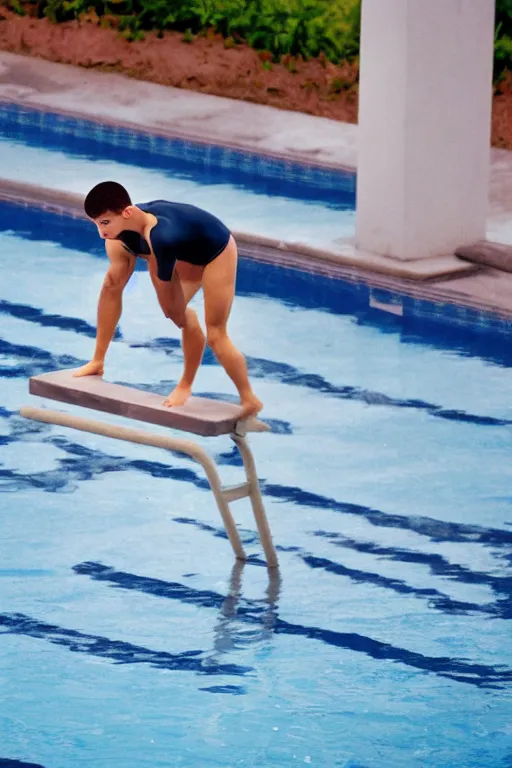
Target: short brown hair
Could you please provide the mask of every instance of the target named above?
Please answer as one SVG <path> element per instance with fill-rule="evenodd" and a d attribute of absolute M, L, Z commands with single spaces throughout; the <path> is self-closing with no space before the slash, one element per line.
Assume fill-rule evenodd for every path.
<path fill-rule="evenodd" d="M 129 194 L 121 184 L 113 181 L 106 181 L 98 184 L 87 194 L 84 203 L 84 210 L 88 217 L 92 219 L 96 219 L 109 211 L 117 214 L 121 213 L 124 209 L 132 204 Z"/>

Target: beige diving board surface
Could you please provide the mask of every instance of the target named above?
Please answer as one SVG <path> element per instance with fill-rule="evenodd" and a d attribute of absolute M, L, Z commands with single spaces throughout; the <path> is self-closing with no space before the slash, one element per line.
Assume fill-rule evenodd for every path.
<path fill-rule="evenodd" d="M 31 394 L 58 401 L 125 417 L 203 436 L 217 436 L 236 432 L 239 420 L 240 406 L 218 400 L 191 396 L 184 406 L 164 407 L 165 396 L 127 386 L 108 382 L 99 376 L 73 377 L 74 368 L 37 375 L 29 379 L 29 390 Z M 269 426 L 258 419 L 252 418 L 243 423 L 243 431 L 261 432 L 269 430 Z"/>

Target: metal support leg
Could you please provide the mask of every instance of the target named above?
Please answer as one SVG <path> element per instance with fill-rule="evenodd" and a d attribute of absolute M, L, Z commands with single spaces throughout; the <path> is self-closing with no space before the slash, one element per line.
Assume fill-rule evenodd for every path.
<path fill-rule="evenodd" d="M 237 528 L 229 507 L 229 502 L 239 498 L 250 497 L 263 548 L 266 554 L 268 567 L 277 567 L 277 559 L 261 498 L 253 457 L 244 437 L 231 435 L 242 455 L 247 478 L 247 482 L 233 488 L 223 488 L 214 462 L 200 446 L 190 440 L 180 439 L 110 424 L 57 411 L 26 406 L 20 409 L 20 414 L 25 418 L 45 423 L 54 424 L 133 443 L 147 445 L 185 454 L 199 462 L 203 467 L 221 514 L 228 537 L 236 557 L 241 560 L 247 559 Z"/>
<path fill-rule="evenodd" d="M 274 568 L 278 566 L 278 561 L 266 515 L 264 508 L 253 456 L 245 437 L 234 433 L 230 436 L 237 446 L 242 457 L 247 479 L 247 494 L 250 498 L 253 512 L 258 530 L 261 543 L 265 553 L 268 568 Z"/>
<path fill-rule="evenodd" d="M 68 427 L 125 441 L 157 447 L 186 454 L 192 457 L 203 466 L 223 520 L 225 528 L 236 557 L 243 560 L 247 559 L 238 531 L 227 502 L 223 495 L 220 479 L 213 461 L 200 446 L 188 440 L 178 439 L 134 429 L 110 424 L 57 411 L 27 407 L 21 408 L 20 413 L 23 417 L 33 420 Z"/>

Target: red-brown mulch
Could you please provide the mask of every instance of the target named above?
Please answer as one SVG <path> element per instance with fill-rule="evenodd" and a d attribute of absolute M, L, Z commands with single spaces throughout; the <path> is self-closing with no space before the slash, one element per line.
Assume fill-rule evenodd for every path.
<path fill-rule="evenodd" d="M 211 94 L 259 103 L 352 123 L 357 122 L 358 95 L 357 88 L 358 64 L 344 63 L 339 67 L 322 58 L 306 61 L 284 57 L 280 63 L 272 63 L 268 54 L 255 51 L 244 44 L 235 44 L 212 34 L 186 42 L 182 33 L 168 32 L 160 39 L 155 33 L 147 33 L 143 41 L 127 42 L 114 27 L 105 28 L 98 25 L 97 20 L 51 24 L 48 20 L 17 15 L 0 5 L 0 49 L 39 57 L 56 62 L 121 73 L 134 78 Z M 500 85 L 493 98 L 492 144 L 512 150 L 512 76 L 508 76 Z"/>

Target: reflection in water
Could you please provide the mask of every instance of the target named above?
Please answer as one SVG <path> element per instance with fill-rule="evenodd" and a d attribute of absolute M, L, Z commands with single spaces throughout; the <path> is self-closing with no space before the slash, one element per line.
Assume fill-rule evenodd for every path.
<path fill-rule="evenodd" d="M 42 309 L 28 305 L 16 303 L 0 299 L 0 314 L 30 322 L 45 327 L 55 328 L 68 331 L 94 339 L 96 335 L 96 327 L 79 318 L 47 313 Z M 114 339 L 117 340 L 123 338 L 118 327 L 115 332 Z"/>
<path fill-rule="evenodd" d="M 315 531 L 314 535 L 331 541 L 335 546 L 397 562 L 425 565 L 433 575 L 470 585 L 484 585 L 504 597 L 489 606 L 477 605 L 475 610 L 494 612 L 502 618 L 512 618 L 512 576 L 502 576 L 475 570 L 457 563 L 453 563 L 438 553 L 423 552 L 397 547 L 384 546 L 373 542 L 355 540 L 337 532 Z"/>
<path fill-rule="evenodd" d="M 246 675 L 252 668 L 233 664 L 218 664 L 206 661 L 202 650 L 192 650 L 176 654 L 154 650 L 101 636 L 88 634 L 46 623 L 20 613 L 14 614 L 0 614 L 0 635 L 20 635 L 44 640 L 65 648 L 75 653 L 82 653 L 111 660 L 117 664 L 149 664 L 152 668 L 174 671 L 188 671 L 203 675 Z"/>
<path fill-rule="evenodd" d="M 23 761 L 16 760 L 3 758 L 0 758 L 0 768 L 44 768 L 44 766 L 30 762 L 30 763 Z"/>
<path fill-rule="evenodd" d="M 236 560 L 232 570 L 229 591 L 222 604 L 214 629 L 214 645 L 215 651 L 214 658 L 218 658 L 222 654 L 245 647 L 269 642 L 273 635 L 278 615 L 277 607 L 281 586 L 281 577 L 278 569 L 266 569 L 269 581 L 264 599 L 260 601 L 252 601 L 244 606 L 245 610 L 239 615 L 239 608 L 242 597 L 242 577 L 246 562 Z M 248 621 L 252 621 L 257 625 L 249 631 L 246 625 Z"/>
<path fill-rule="evenodd" d="M 298 507 L 327 510 L 364 518 L 370 524 L 377 527 L 394 528 L 418 534 L 433 542 L 452 542 L 477 544 L 506 550 L 507 556 L 512 542 L 512 531 L 478 525 L 439 520 L 422 516 L 390 513 L 368 506 L 342 501 L 297 487 L 265 482 L 260 483 L 265 496 L 281 501 L 289 502 Z M 191 469 L 177 468 L 157 461 L 139 460 L 130 460 L 120 456 L 111 456 L 100 451 L 87 448 L 81 444 L 60 436 L 51 436 L 45 440 L 74 458 L 58 460 L 60 468 L 43 472 L 24 473 L 7 470 L 0 471 L 0 479 L 4 478 L 5 486 L 3 490 L 20 490 L 24 488 L 36 488 L 52 492 L 64 489 L 68 484 L 89 479 L 109 471 L 136 470 L 154 477 L 190 482 L 197 488 L 209 490 L 209 485 L 206 479 Z M 41 436 L 51 434 L 51 426 L 28 421 L 0 408 L 0 418 L 6 418 L 11 434 L 1 436 L 4 444 L 13 443 L 21 439 L 40 440 Z"/>
<path fill-rule="evenodd" d="M 321 642 L 331 646 L 361 653 L 375 660 L 389 660 L 478 687 L 498 689 L 512 684 L 512 671 L 505 667 L 461 661 L 455 658 L 429 656 L 352 632 L 343 632 L 293 623 L 279 618 L 270 598 L 278 595 L 279 582 L 276 582 L 277 593 L 270 590 L 264 606 L 258 601 L 252 601 L 242 597 L 236 574 L 233 584 L 236 616 L 231 616 L 233 599 L 228 596 L 228 603 L 224 609 L 226 597 L 210 590 L 196 590 L 183 584 L 127 573 L 99 563 L 87 562 L 72 567 L 76 573 L 88 575 L 95 580 L 108 582 L 114 586 L 137 591 L 190 604 L 227 611 L 228 616 L 220 619 L 221 623 L 227 621 L 262 625 L 266 622 L 265 628 L 257 630 L 268 637 L 271 633 L 298 636 Z M 225 639 L 226 632 L 222 632 L 221 647 L 222 654 L 235 646 L 232 640 L 234 634 L 230 625 L 230 639 Z"/>
<path fill-rule="evenodd" d="M 304 562 L 312 569 L 319 569 L 346 577 L 355 583 L 369 584 L 401 594 L 411 595 L 417 598 L 427 599 L 430 607 L 448 614 L 467 615 L 473 613 L 480 613 L 496 618 L 507 619 L 511 617 L 511 609 L 510 600 L 503 600 L 487 604 L 456 600 L 434 588 L 430 587 L 423 588 L 410 585 L 403 580 L 384 576 L 380 574 L 347 567 L 331 560 L 307 554 L 300 554 Z"/>

